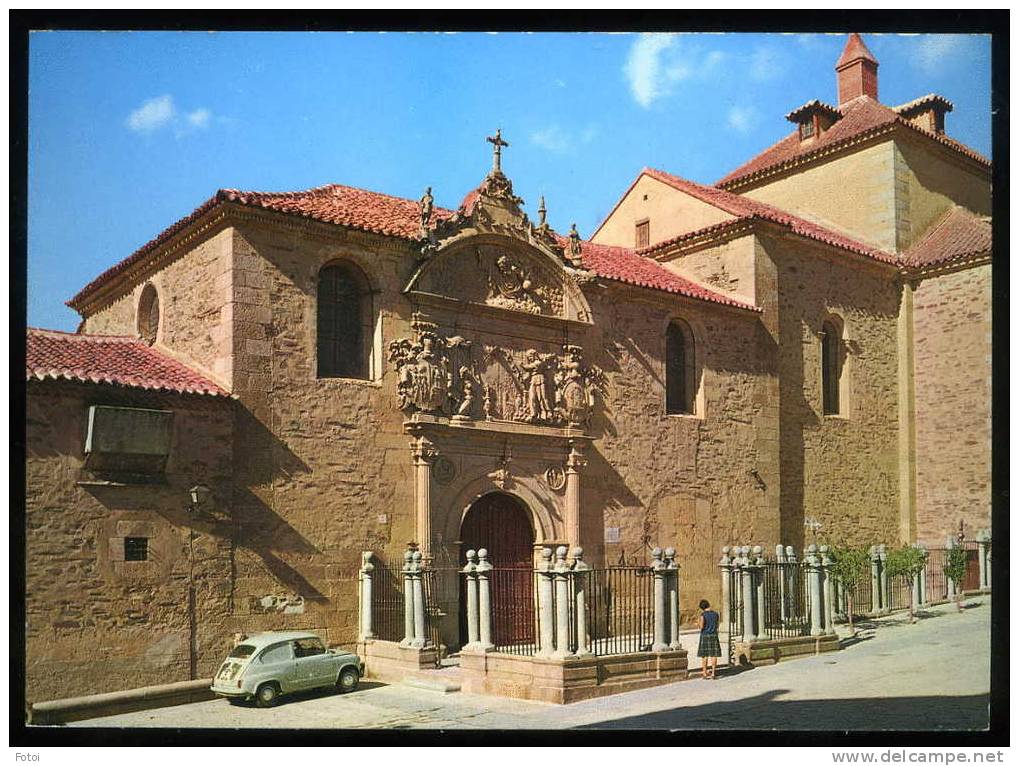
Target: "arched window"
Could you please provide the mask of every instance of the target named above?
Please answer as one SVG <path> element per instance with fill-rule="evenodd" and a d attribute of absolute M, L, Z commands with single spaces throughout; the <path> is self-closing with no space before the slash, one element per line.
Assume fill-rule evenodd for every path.
<path fill-rule="evenodd" d="M 150 345 L 154 343 L 157 337 L 160 319 L 160 303 L 158 294 L 154 286 L 150 283 L 143 288 L 138 304 L 137 325 L 138 336 Z"/>
<path fill-rule="evenodd" d="M 368 379 L 369 375 L 369 355 L 371 344 L 371 298 L 364 275 L 352 264 L 334 264 L 324 267 L 319 273 L 317 296 L 317 369 L 319 378 L 339 377 Z"/>
<path fill-rule="evenodd" d="M 822 326 L 821 339 L 823 409 L 824 415 L 836 415 L 840 413 L 841 342 L 840 334 L 835 324 L 830 321 L 825 321 Z"/>
<path fill-rule="evenodd" d="M 666 383 L 666 410 L 668 414 L 692 414 L 694 410 L 695 384 L 694 379 L 694 351 L 693 336 L 688 327 L 682 321 L 676 320 L 669 324 L 666 335 L 666 363 L 665 367 Z"/>

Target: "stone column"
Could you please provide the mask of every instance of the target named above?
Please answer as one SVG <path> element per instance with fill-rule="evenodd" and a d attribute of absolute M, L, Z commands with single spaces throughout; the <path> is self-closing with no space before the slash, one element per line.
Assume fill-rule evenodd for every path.
<path fill-rule="evenodd" d="M 413 558 L 414 551 L 412 547 L 408 547 L 404 554 L 404 565 L 401 569 L 403 576 L 404 610 L 404 637 L 399 644 L 405 646 L 411 646 L 415 636 L 413 571 L 414 571 Z"/>
<path fill-rule="evenodd" d="M 359 624 L 359 641 L 365 641 L 374 638 L 372 619 L 372 573 L 375 567 L 371 562 L 372 555 L 371 551 L 363 551 L 362 556 L 362 563 L 359 573 L 360 586 L 359 593 L 360 597 L 359 602 L 360 617 Z"/>
<path fill-rule="evenodd" d="M 569 569 L 566 559 L 568 550 L 566 546 L 558 546 L 555 553 L 555 619 L 556 647 L 552 657 L 560 659 L 572 655 L 569 639 L 570 615 Z"/>
<path fill-rule="evenodd" d="M 581 475 L 581 471 L 586 465 L 586 459 L 583 453 L 584 444 L 577 440 L 571 440 L 566 466 L 565 511 L 564 515 L 566 536 L 568 544 L 572 547 L 580 546 Z"/>
<path fill-rule="evenodd" d="M 816 544 L 812 544 L 806 549 L 805 560 L 809 586 L 810 606 L 810 635 L 815 636 L 823 635 L 824 630 L 823 623 L 821 573 L 820 561 Z"/>
<path fill-rule="evenodd" d="M 539 644 L 536 656 L 546 658 L 551 656 L 554 650 L 555 628 L 555 617 L 553 603 L 553 584 L 554 572 L 552 562 L 552 550 L 547 547 L 541 549 L 541 558 L 534 576 L 538 579 L 538 617 L 539 631 L 538 640 Z"/>
<path fill-rule="evenodd" d="M 880 564 L 880 559 L 879 550 L 877 545 L 872 545 L 869 550 L 871 558 L 871 609 L 872 613 L 877 613 L 881 611 Z"/>
<path fill-rule="evenodd" d="M 755 585 L 755 599 L 757 631 L 757 639 L 764 640 L 768 638 L 766 627 L 765 578 L 766 574 L 764 564 L 763 549 L 761 545 L 753 546 Z"/>
<path fill-rule="evenodd" d="M 747 641 L 752 640 L 756 634 L 754 621 L 755 617 L 755 595 L 756 591 L 754 585 L 753 571 L 750 558 L 751 548 L 747 544 L 740 548 L 740 561 L 742 585 L 743 628 L 742 637 Z"/>
<path fill-rule="evenodd" d="M 420 648 L 430 644 L 426 630 L 425 611 L 425 599 L 423 582 L 424 570 L 422 562 L 423 556 L 419 549 L 413 552 L 413 567 L 414 627 L 414 639 L 411 646 Z"/>
<path fill-rule="evenodd" d="M 577 641 L 576 655 L 582 656 L 591 654 L 590 643 L 587 622 L 587 606 L 586 601 L 588 574 L 590 567 L 582 560 L 583 550 L 580 546 L 573 549 L 573 556 L 574 562 L 572 567 L 574 591 Z"/>
<path fill-rule="evenodd" d="M 990 588 L 991 573 L 990 560 L 991 534 L 990 529 L 982 529 L 977 534 L 976 538 L 979 548 L 978 555 L 980 578 L 980 589 L 985 590 Z"/>
<path fill-rule="evenodd" d="M 662 559 L 662 550 L 656 546 L 651 552 L 652 560 L 651 567 L 654 579 L 653 587 L 654 609 L 654 637 L 651 650 L 655 652 L 665 651 L 668 647 L 666 634 L 667 626 L 667 609 L 665 583 L 665 565 Z"/>
<path fill-rule="evenodd" d="M 824 623 L 824 633 L 829 634 L 834 634 L 834 584 L 831 572 L 833 561 L 830 555 L 830 547 L 823 544 L 820 548 L 820 558 L 821 568 Z"/>
<path fill-rule="evenodd" d="M 880 576 L 879 581 L 881 593 L 882 612 L 890 612 L 890 587 L 889 578 L 887 572 L 887 552 L 885 544 L 880 544 L 878 547 L 880 563 Z"/>
<path fill-rule="evenodd" d="M 479 560 L 476 571 L 478 593 L 479 631 L 479 648 L 483 651 L 489 651 L 495 648 L 492 639 L 492 612 L 491 585 L 489 573 L 494 567 L 488 560 L 488 551 L 482 547 L 477 553 Z"/>
<path fill-rule="evenodd" d="M 732 595 L 730 591 L 730 582 L 731 572 L 733 567 L 732 560 L 729 555 L 731 549 L 730 546 L 723 546 L 722 551 L 722 555 L 718 563 L 721 575 L 721 586 L 722 602 L 720 608 L 720 616 L 722 625 L 728 634 L 732 604 Z"/>
<path fill-rule="evenodd" d="M 477 575 L 478 565 L 478 555 L 475 550 L 471 549 L 466 552 L 467 563 L 461 571 L 465 579 L 466 601 L 467 631 L 468 642 L 462 649 L 472 651 L 478 648 L 480 642 L 479 617 L 479 580 Z"/>
<path fill-rule="evenodd" d="M 667 547 L 664 552 L 665 573 L 667 578 L 666 589 L 668 605 L 668 649 L 675 650 L 682 648 L 678 637 L 679 633 L 679 578 L 678 565 L 676 561 L 676 549 L 672 547 Z"/>
<path fill-rule="evenodd" d="M 420 551 L 426 561 L 430 561 L 432 537 L 431 532 L 431 465 L 437 455 L 437 451 L 429 440 L 424 436 L 418 436 L 411 442 L 411 446 L 415 476 L 415 530 Z"/>

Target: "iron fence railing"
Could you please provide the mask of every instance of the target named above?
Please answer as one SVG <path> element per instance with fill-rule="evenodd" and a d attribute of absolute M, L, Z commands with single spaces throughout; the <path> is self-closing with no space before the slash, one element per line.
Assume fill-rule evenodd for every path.
<path fill-rule="evenodd" d="M 403 639 L 405 627 L 404 616 L 404 594 L 403 575 L 398 569 L 394 571 L 381 559 L 373 557 L 371 612 L 372 630 L 375 638 L 387 641 L 399 641 Z"/>
<path fill-rule="evenodd" d="M 932 604 L 948 601 L 948 580 L 944 570 L 947 560 L 947 551 L 943 549 L 929 549 L 925 569 L 926 588 L 925 593 L 925 602 Z"/>
<path fill-rule="evenodd" d="M 909 609 L 911 597 L 910 592 L 910 585 L 907 578 L 903 576 L 888 577 L 888 603 L 885 608 L 893 611 Z"/>
<path fill-rule="evenodd" d="M 584 586 L 588 614 L 587 619 L 590 641 L 588 649 L 599 656 L 647 651 L 654 641 L 654 573 L 649 567 L 633 566 L 617 566 L 590 570 L 577 574 L 576 584 Z M 576 649 L 576 637 L 572 636 L 572 648 Z"/>
<path fill-rule="evenodd" d="M 534 571 L 529 567 L 496 567 L 488 572 L 491 594 L 492 640 L 498 652 L 523 656 L 533 656 L 537 651 L 537 624 L 535 582 Z"/>
<path fill-rule="evenodd" d="M 771 562 L 767 562 L 762 565 L 761 573 L 764 589 L 764 634 L 773 639 L 803 636 L 810 634 L 810 606 L 807 574 L 802 564 Z"/>

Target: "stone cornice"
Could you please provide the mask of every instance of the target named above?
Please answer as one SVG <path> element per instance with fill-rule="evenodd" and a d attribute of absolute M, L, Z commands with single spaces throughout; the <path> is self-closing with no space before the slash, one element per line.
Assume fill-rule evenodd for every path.
<path fill-rule="evenodd" d="M 924 145 L 934 148 L 944 155 L 949 155 L 965 167 L 978 169 L 985 173 L 990 173 L 990 164 L 982 162 L 921 129 L 901 122 L 891 122 L 867 130 L 843 140 L 764 168 L 727 182 L 717 184 L 718 188 L 737 193 L 762 185 L 762 182 L 790 175 L 800 170 L 881 142 L 884 138 L 907 135 L 913 138 L 925 137 L 931 140 Z"/>
<path fill-rule="evenodd" d="M 990 265 L 992 261 L 992 251 L 981 251 L 973 253 L 959 255 L 937 263 L 925 265 L 903 265 L 901 271 L 903 278 L 909 281 L 918 281 L 983 265 Z"/>
<path fill-rule="evenodd" d="M 363 246 L 399 253 L 409 252 L 407 240 L 313 220 L 264 209 L 250 207 L 230 202 L 221 202 L 196 221 L 140 259 L 77 300 L 73 299 L 66 304 L 83 316 L 89 316 L 119 300 L 126 294 L 125 285 L 134 286 L 169 263 L 195 245 L 231 223 L 255 223 L 286 230 L 303 232 L 326 239 L 353 242 Z"/>

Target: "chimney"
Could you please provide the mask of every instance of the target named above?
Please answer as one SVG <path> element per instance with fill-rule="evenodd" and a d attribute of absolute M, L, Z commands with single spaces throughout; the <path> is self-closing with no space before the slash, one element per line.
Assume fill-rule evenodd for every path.
<path fill-rule="evenodd" d="M 857 33 L 852 33 L 849 37 L 842 53 L 835 67 L 837 75 L 838 99 L 839 106 L 859 96 L 865 95 L 878 100 L 878 83 L 877 76 L 878 62 Z"/>

